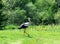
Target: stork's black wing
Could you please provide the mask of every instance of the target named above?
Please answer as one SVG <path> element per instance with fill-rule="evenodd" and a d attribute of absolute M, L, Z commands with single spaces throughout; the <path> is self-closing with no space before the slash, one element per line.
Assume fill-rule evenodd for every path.
<path fill-rule="evenodd" d="M 17 28 L 20 29 L 22 28 L 24 24 L 22 24 Z"/>

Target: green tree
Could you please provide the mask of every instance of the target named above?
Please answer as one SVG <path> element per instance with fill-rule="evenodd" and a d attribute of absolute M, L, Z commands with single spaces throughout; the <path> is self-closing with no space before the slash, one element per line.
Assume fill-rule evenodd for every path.
<path fill-rule="evenodd" d="M 2 0 L 0 0 L 0 30 L 4 29 L 5 25 L 5 24 L 6 19 L 7 21 L 6 16 L 5 14 L 1 14 L 3 13 L 3 9 Z"/>
<path fill-rule="evenodd" d="M 9 16 L 8 20 L 8 24 L 21 25 L 19 24 L 23 23 L 26 17 L 25 15 L 26 11 L 25 10 L 15 9 L 17 10 L 13 10 Z"/>
<path fill-rule="evenodd" d="M 56 24 L 60 24 L 60 10 L 59 8 L 57 13 L 55 13 L 54 17 Z"/>

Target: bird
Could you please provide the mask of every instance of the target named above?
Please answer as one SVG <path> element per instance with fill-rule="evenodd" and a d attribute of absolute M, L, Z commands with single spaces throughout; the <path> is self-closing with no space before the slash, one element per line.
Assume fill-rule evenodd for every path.
<path fill-rule="evenodd" d="M 25 33 L 29 36 L 27 37 L 32 37 L 26 32 L 26 28 L 28 28 L 31 24 L 31 18 L 28 17 L 28 22 L 23 23 L 17 28 L 20 29 L 24 29 L 24 33 Z"/>

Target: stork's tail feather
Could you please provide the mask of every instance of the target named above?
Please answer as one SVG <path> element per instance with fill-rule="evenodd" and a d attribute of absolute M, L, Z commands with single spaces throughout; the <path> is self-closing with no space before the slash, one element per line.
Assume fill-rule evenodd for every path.
<path fill-rule="evenodd" d="M 22 29 L 20 28 L 18 27 L 18 29 Z"/>

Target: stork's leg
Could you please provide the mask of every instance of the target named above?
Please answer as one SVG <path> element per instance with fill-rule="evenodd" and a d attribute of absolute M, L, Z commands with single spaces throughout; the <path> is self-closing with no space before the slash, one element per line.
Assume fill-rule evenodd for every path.
<path fill-rule="evenodd" d="M 27 29 L 25 27 L 24 32 L 25 35 L 26 33 L 29 37 L 29 35 L 26 31 Z"/>
<path fill-rule="evenodd" d="M 24 29 L 24 34 L 28 34 L 26 35 L 31 38 L 31 37 L 26 31 L 26 29 Z"/>

